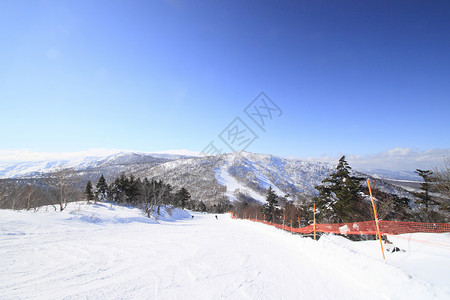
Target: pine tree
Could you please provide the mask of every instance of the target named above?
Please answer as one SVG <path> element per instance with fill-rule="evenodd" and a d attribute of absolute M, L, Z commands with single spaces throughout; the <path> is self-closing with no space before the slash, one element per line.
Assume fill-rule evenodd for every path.
<path fill-rule="evenodd" d="M 207 208 L 204 202 L 202 201 L 200 201 L 198 209 L 200 210 L 198 211 L 205 212 L 207 211 Z"/>
<path fill-rule="evenodd" d="M 177 199 L 176 203 L 179 203 L 179 206 L 180 204 L 183 210 L 186 206 L 191 197 L 190 194 L 187 189 L 183 187 L 176 193 L 176 197 Z"/>
<path fill-rule="evenodd" d="M 139 177 L 137 180 L 133 175 L 130 175 L 130 176 L 127 180 L 125 188 L 126 202 L 132 204 L 138 202 L 139 190 L 142 183 Z"/>
<path fill-rule="evenodd" d="M 430 191 L 430 176 L 434 173 L 429 170 L 426 170 L 416 169 L 415 173 L 416 173 L 424 179 L 423 183 L 421 184 L 421 188 L 422 192 L 414 192 L 413 194 L 419 199 L 415 201 L 415 203 L 420 205 L 424 205 L 425 211 L 428 211 L 429 207 L 438 203 L 432 199 L 429 193 Z"/>
<path fill-rule="evenodd" d="M 320 185 L 315 187 L 319 191 L 319 195 L 314 198 L 321 218 L 328 221 L 345 222 L 358 221 L 364 214 L 361 210 L 363 206 L 362 199 L 359 195 L 361 188 L 360 181 L 363 179 L 351 176 L 351 168 L 343 155 L 340 159 L 335 172 L 328 177 L 324 179 Z"/>
<path fill-rule="evenodd" d="M 264 213 L 266 217 L 266 221 L 271 222 L 273 222 L 275 218 L 276 207 L 277 201 L 278 196 L 276 194 L 273 190 L 271 186 L 270 186 L 268 190 L 266 198 L 266 202 L 263 207 L 262 209 L 263 215 Z"/>
<path fill-rule="evenodd" d="M 93 187 L 91 181 L 88 181 L 86 185 L 86 188 L 84 194 L 86 199 L 89 204 L 90 202 L 90 201 L 94 200 L 94 194 L 92 189 Z"/>
<path fill-rule="evenodd" d="M 424 221 L 428 222 L 433 221 L 438 217 L 436 213 L 431 210 L 432 207 L 439 205 L 438 201 L 433 200 L 430 194 L 431 184 L 431 177 L 433 172 L 429 170 L 416 169 L 415 173 L 416 173 L 423 178 L 423 183 L 421 184 L 421 188 L 422 192 L 413 192 L 413 195 L 418 198 L 415 203 L 419 205 L 420 214 L 420 218 Z"/>
<path fill-rule="evenodd" d="M 102 174 L 98 181 L 96 185 L 95 199 L 93 200 L 98 201 L 103 201 L 107 199 L 108 186 L 104 177 L 103 174 Z"/>

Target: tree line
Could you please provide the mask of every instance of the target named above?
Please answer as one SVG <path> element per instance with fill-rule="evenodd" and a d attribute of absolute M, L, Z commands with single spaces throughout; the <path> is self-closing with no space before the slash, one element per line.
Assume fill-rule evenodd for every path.
<path fill-rule="evenodd" d="M 271 187 L 267 190 L 266 203 L 263 205 L 256 202 L 247 201 L 235 205 L 234 210 L 237 215 L 245 218 L 250 217 L 262 219 L 273 223 L 297 226 L 303 227 L 311 223 L 314 217 L 313 205 L 315 204 L 315 214 L 317 222 L 324 223 L 342 223 L 373 220 L 373 212 L 370 200 L 368 187 L 363 185 L 367 178 L 354 176 L 352 170 L 344 156 L 339 159 L 336 170 L 315 187 L 319 194 L 310 201 L 305 201 L 295 204 L 293 200 L 288 200 L 290 195 L 278 196 Z M 416 173 L 423 179 L 420 191 L 411 193 L 415 197 L 411 199 L 380 191 L 376 186 L 372 190 L 377 209 L 379 219 L 387 220 L 429 222 L 450 222 L 450 171 L 448 161 L 446 161 L 445 168 L 432 171 L 416 169 Z"/>
<path fill-rule="evenodd" d="M 177 188 L 160 179 L 136 178 L 132 175 L 127 175 L 123 173 L 108 184 L 105 178 L 102 174 L 95 185 L 90 181 L 83 185 L 84 178 L 70 169 L 61 169 L 42 178 L 28 179 L 8 179 L 0 180 L 0 208 L 37 210 L 41 207 L 52 207 L 56 210 L 64 210 L 70 202 L 86 200 L 90 203 L 102 202 L 106 201 L 122 205 L 132 205 L 140 208 L 148 216 L 152 215 L 154 208 L 159 215 L 160 206 L 165 205 L 202 212 L 223 213 L 229 210 L 230 204 L 229 200 L 224 200 L 208 203 L 192 198 L 186 187 Z"/>
<path fill-rule="evenodd" d="M 123 173 L 108 185 L 103 175 L 99 179 L 94 188 L 90 181 L 87 182 L 84 193 L 85 200 L 89 202 L 108 201 L 116 203 L 121 205 L 126 204 L 138 207 L 144 211 L 149 218 L 156 208 L 156 213 L 160 214 L 160 207 L 164 205 L 204 212 L 223 213 L 229 209 L 229 201 L 224 201 L 207 205 L 203 201 L 199 201 L 191 198 L 189 191 L 184 186 L 178 189 L 160 179 L 151 179 L 145 178 L 142 180 L 131 175 L 128 176 Z"/>

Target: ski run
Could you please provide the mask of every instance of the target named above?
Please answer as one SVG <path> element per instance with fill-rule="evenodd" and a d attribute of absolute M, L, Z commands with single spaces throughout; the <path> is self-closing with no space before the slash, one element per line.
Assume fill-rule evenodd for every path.
<path fill-rule="evenodd" d="M 62 212 L 55 212 L 52 207 L 42 207 L 38 212 L 24 211 L 0 210 L 0 299 L 334 299 L 450 299 L 450 234 L 411 234 L 391 239 L 403 252 L 386 253 L 386 262 L 382 259 L 378 241 L 353 242 L 339 236 L 325 235 L 317 241 L 279 230 L 266 225 L 244 220 L 234 220 L 228 215 L 213 215 L 189 212 L 177 209 L 163 208 L 157 220 L 146 218 L 138 209 L 102 203 L 89 205 L 81 203 L 72 203 Z"/>

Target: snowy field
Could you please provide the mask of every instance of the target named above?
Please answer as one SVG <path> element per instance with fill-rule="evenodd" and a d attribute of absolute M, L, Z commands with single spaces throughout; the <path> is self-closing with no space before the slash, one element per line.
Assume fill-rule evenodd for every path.
<path fill-rule="evenodd" d="M 33 212 L 0 210 L 0 299 L 266 299 L 450 299 L 450 234 L 416 234 L 393 238 L 394 243 L 407 252 L 386 253 L 387 259 L 383 263 L 378 241 L 352 242 L 337 236 L 324 236 L 318 242 L 287 233 L 262 224 L 241 220 L 233 220 L 227 215 L 219 215 L 219 221 L 212 215 L 194 213 L 194 220 L 187 212 L 174 210 L 171 217 L 167 213 L 158 221 L 145 218 L 138 209 L 114 206 L 108 204 L 90 205 L 75 203 L 62 212 L 44 211 Z"/>

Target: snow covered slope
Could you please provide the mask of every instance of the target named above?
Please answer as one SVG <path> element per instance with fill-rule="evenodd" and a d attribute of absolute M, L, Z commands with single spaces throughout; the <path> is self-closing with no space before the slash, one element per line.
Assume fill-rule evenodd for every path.
<path fill-rule="evenodd" d="M 224 155 L 223 164 L 215 170 L 218 183 L 226 187 L 226 192 L 225 194 L 232 202 L 237 200 L 236 195 L 236 191 L 245 194 L 262 203 L 265 203 L 266 194 L 265 189 L 269 189 L 270 185 L 279 196 L 284 196 L 286 193 L 281 190 L 269 179 L 264 174 L 264 170 L 266 166 L 261 166 L 258 159 L 262 156 L 243 152 Z M 244 171 L 243 174 L 236 174 L 237 167 Z M 252 155 L 253 160 L 243 158 L 250 155 Z M 278 172 L 285 170 L 275 170 Z M 255 181 L 251 182 L 252 178 Z"/>
<path fill-rule="evenodd" d="M 326 163 L 302 161 L 303 160 L 293 160 L 265 154 L 258 154 L 241 151 L 239 152 L 222 155 L 223 163 L 220 168 L 216 170 L 216 176 L 219 182 L 227 186 L 227 194 L 232 194 L 236 188 L 246 192 L 256 200 L 265 202 L 266 191 L 271 185 L 278 196 L 283 196 L 287 194 L 298 197 L 302 194 L 312 196 L 316 194 L 315 186 L 319 184 L 327 176 L 334 170 L 334 167 Z"/>
<path fill-rule="evenodd" d="M 338 237 L 323 237 L 318 242 L 287 233 L 262 224 L 241 220 L 232 220 L 228 215 L 219 215 L 219 221 L 212 215 L 194 213 L 195 217 L 156 223 L 146 218 L 136 209 L 101 204 L 96 206 L 73 203 L 64 212 L 58 212 L 41 210 L 36 213 L 23 211 L 0 210 L 0 299 L 215 299 L 409 299 L 449 299 L 448 270 L 450 257 L 435 250 L 431 244 L 425 244 L 415 248 L 410 244 L 405 253 L 388 253 L 385 264 L 381 259 L 377 242 L 351 242 Z"/>

